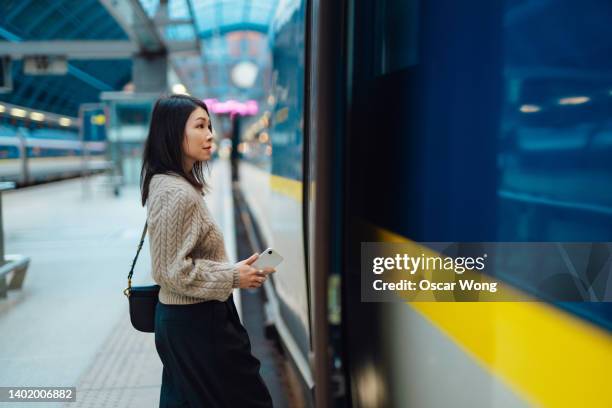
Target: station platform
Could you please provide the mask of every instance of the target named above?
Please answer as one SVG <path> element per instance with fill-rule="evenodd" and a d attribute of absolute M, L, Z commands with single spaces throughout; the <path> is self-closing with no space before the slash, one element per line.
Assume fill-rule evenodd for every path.
<path fill-rule="evenodd" d="M 126 278 L 146 217 L 146 211 L 141 205 L 138 186 L 122 188 L 120 197 L 113 197 L 103 175 L 48 184 L 10 192 L 3 197 L 3 206 L 6 252 L 23 254 L 32 257 L 22 291 L 9 291 L 9 298 L 0 301 L 0 386 L 75 386 L 77 403 L 64 404 L 45 403 L 45 407 L 158 407 L 162 366 L 156 351 L 153 334 L 136 332 L 129 322 L 127 301 L 122 292 L 126 285 Z M 237 290 L 234 297 L 251 339 L 253 353 L 262 363 L 261 372 L 278 407 L 290 406 L 283 378 L 281 357 L 272 343 L 265 338 L 262 325 L 263 313 L 251 298 L 258 292 L 248 291 L 250 310 L 242 310 L 241 295 Z M 235 261 L 236 248 L 232 197 L 228 163 L 221 160 L 212 163 L 211 192 L 207 197 L 207 204 L 223 232 L 230 261 Z M 146 240 L 134 272 L 133 285 L 151 284 L 148 240 Z M 39 403 L 0 403 L 0 406 L 40 406 Z"/>

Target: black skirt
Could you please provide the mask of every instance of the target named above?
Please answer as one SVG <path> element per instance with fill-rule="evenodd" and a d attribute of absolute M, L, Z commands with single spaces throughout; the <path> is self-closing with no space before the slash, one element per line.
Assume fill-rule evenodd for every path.
<path fill-rule="evenodd" d="M 157 351 L 163 364 L 162 384 L 160 396 L 160 408 L 189 407 L 194 408 L 233 407 L 272 407 L 272 401 L 268 390 L 259 373 L 260 361 L 251 354 L 251 347 L 248 335 L 239 318 L 232 296 L 226 302 L 210 301 L 187 305 L 169 305 L 158 303 L 155 320 L 155 340 Z"/>

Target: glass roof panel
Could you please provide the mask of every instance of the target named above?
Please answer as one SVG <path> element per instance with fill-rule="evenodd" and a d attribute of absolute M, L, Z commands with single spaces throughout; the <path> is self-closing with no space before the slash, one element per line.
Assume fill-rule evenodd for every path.
<path fill-rule="evenodd" d="M 263 32 L 267 32 L 267 28 L 273 15 L 272 10 L 276 9 L 279 0 L 191 0 L 196 18 L 196 23 L 202 37 L 210 36 L 217 30 L 222 33 L 238 30 L 242 27 Z"/>
<path fill-rule="evenodd" d="M 271 8 L 256 8 L 252 7 L 250 11 L 250 17 L 252 20 L 261 21 L 269 19 L 271 16 Z"/>
<path fill-rule="evenodd" d="M 166 28 L 165 33 L 165 38 L 173 40 L 192 40 L 195 36 L 193 26 L 189 25 L 179 25 L 175 26 L 170 26 Z"/>
<path fill-rule="evenodd" d="M 155 13 L 156 10 L 158 6 L 159 0 L 140 0 L 140 2 L 143 8 L 149 17 L 152 17 Z"/>
<path fill-rule="evenodd" d="M 208 17 L 199 19 L 199 30 L 200 32 L 207 31 L 212 31 L 212 30 L 215 26 L 215 21 L 213 17 L 207 16 Z"/>
<path fill-rule="evenodd" d="M 170 18 L 189 18 L 190 16 L 189 8 L 187 0 L 174 0 L 171 7 L 169 7 L 169 14 Z"/>
<path fill-rule="evenodd" d="M 222 14 L 222 24 L 227 25 L 232 25 L 240 23 L 244 13 L 244 9 L 236 7 L 224 7 Z"/>
<path fill-rule="evenodd" d="M 232 31 L 253 30 L 265 33 L 278 3 L 278 0 L 168 0 L 168 13 L 171 18 L 190 18 L 190 7 L 195 15 L 196 27 L 201 37 L 205 38 L 217 33 L 222 34 Z M 158 8 L 159 0 L 140 0 L 143 8 L 150 17 L 154 16 Z"/>

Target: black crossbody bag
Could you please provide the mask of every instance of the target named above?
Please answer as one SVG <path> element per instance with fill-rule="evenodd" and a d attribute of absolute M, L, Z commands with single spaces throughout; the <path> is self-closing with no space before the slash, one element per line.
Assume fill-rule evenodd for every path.
<path fill-rule="evenodd" d="M 158 294 L 160 289 L 160 285 L 140 286 L 131 287 L 131 280 L 136 262 L 144 242 L 145 237 L 147 230 L 147 223 L 145 223 L 140 242 L 128 275 L 128 287 L 122 292 L 127 296 L 129 303 L 129 308 L 130 320 L 133 327 L 137 330 L 150 333 L 154 332 L 155 324 L 155 312 L 158 301 Z"/>

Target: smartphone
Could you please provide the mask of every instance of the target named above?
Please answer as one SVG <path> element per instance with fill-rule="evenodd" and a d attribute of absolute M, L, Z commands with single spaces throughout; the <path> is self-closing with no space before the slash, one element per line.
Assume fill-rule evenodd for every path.
<path fill-rule="evenodd" d="M 261 269 L 268 268 L 274 268 L 282 262 L 284 258 L 276 251 L 272 248 L 268 248 L 260 254 L 258 258 L 252 265 L 255 268 Z"/>

